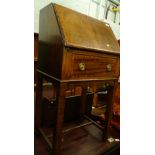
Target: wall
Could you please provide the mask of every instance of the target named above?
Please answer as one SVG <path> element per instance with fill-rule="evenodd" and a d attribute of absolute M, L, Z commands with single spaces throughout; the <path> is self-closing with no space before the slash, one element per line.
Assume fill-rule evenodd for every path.
<path fill-rule="evenodd" d="M 115 18 L 115 14 L 111 11 L 108 12 L 107 20 L 105 20 L 105 5 L 110 3 L 105 3 L 108 1 L 106 0 L 34 0 L 34 32 L 38 33 L 39 31 L 39 13 L 40 9 L 41 9 L 52 2 L 55 3 L 59 4 L 77 11 L 90 16 L 98 19 L 102 21 L 105 21 L 109 23 L 117 39 L 119 39 L 120 36 L 119 31 L 119 12 L 116 13 L 116 17 Z M 115 24 L 114 21 L 114 17 L 115 19 Z"/>

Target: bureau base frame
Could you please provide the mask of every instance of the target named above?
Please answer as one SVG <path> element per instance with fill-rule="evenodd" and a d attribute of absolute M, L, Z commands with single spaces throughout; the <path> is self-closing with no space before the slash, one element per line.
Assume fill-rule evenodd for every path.
<path fill-rule="evenodd" d="M 109 131 L 109 126 L 111 117 L 112 109 L 112 104 L 114 100 L 114 96 L 117 83 L 117 79 L 111 79 L 113 80 L 107 79 L 101 79 L 97 80 L 95 79 L 74 81 L 70 80 L 66 80 L 66 81 L 59 80 L 47 74 L 42 72 L 39 70 L 37 70 L 38 75 L 37 88 L 36 96 L 35 113 L 35 131 L 41 134 L 47 143 L 48 145 L 52 150 L 52 154 L 55 155 L 59 155 L 61 151 L 61 145 L 63 137 L 63 124 L 64 118 L 65 98 L 65 91 L 72 88 L 77 86 L 81 86 L 82 90 L 82 96 L 80 112 L 80 116 L 79 120 L 82 122 L 85 118 L 89 121 L 87 123 L 78 125 L 69 129 L 66 130 L 66 132 L 70 132 L 71 130 L 75 130 L 79 128 L 83 128 L 84 126 L 88 126 L 91 124 L 95 125 L 98 128 L 103 132 L 102 137 L 103 142 L 105 142 L 108 137 Z M 106 116 L 107 116 L 105 123 L 105 127 L 103 127 L 99 125 L 94 121 L 89 118 L 89 117 L 85 115 L 85 111 L 86 105 L 85 106 L 87 88 L 95 86 L 95 88 L 96 88 L 100 87 L 108 83 L 111 87 L 107 99 L 108 106 L 107 104 Z M 42 111 L 41 107 L 42 93 L 42 89 L 43 79 L 47 79 L 48 81 L 52 82 L 56 92 L 56 102 L 57 106 L 56 111 L 56 118 L 54 124 L 53 132 L 52 137 L 53 141 L 52 142 L 48 140 L 49 136 L 47 136 L 41 128 L 41 115 Z"/>

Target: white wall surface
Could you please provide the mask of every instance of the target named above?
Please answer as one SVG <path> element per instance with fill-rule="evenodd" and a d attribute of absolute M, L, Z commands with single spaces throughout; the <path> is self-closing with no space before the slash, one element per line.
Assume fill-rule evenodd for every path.
<path fill-rule="evenodd" d="M 41 9 L 51 3 L 56 3 L 72 9 L 74 10 L 90 16 L 98 19 L 102 21 L 105 21 L 105 19 L 104 20 L 105 14 L 105 5 L 106 0 L 34 0 L 34 32 L 38 33 L 39 31 L 39 15 L 40 9 Z M 114 13 L 110 11 L 109 11 L 107 20 L 106 21 L 107 22 L 109 23 L 117 39 L 119 39 L 119 27 L 120 27 L 118 23 L 119 23 L 119 11 L 116 15 L 116 21 L 114 24 Z"/>

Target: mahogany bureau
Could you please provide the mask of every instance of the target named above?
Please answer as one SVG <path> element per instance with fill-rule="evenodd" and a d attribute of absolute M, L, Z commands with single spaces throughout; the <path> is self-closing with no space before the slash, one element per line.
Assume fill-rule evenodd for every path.
<path fill-rule="evenodd" d="M 79 122 L 83 122 L 86 117 L 90 122 L 85 123 L 84 125 L 79 125 L 70 129 L 73 130 L 81 130 L 78 128 L 88 125 L 88 126 L 92 123 L 103 132 L 101 138 L 104 143 L 108 137 L 109 125 L 110 121 L 112 104 L 114 99 L 115 89 L 117 84 L 119 73 L 119 46 L 117 41 L 109 25 L 96 19 L 90 17 L 59 5 L 53 3 L 43 8 L 40 12 L 39 29 L 39 42 L 37 78 L 37 95 L 36 104 L 35 127 L 37 131 L 42 134 L 44 138 L 52 150 L 52 154 L 56 155 L 63 154 L 61 150 L 64 139 L 64 133 L 71 130 L 69 129 L 65 131 L 63 125 L 65 102 L 65 91 L 74 87 L 79 86 L 83 89 L 82 90 L 80 109 Z M 56 118 L 54 125 L 52 139 L 52 143 L 48 138 L 48 137 L 41 128 L 41 110 L 42 88 L 42 83 L 43 79 L 52 82 L 56 92 L 56 108 L 57 106 Z M 106 118 L 105 127 L 103 128 L 86 116 L 85 117 L 86 101 L 86 93 L 89 87 L 95 87 L 96 89 L 101 87 L 105 88 L 109 88 L 108 91 L 107 101 L 108 103 L 106 113 Z M 95 154 L 95 152 L 88 150 L 89 154 Z M 99 142 L 97 147 L 96 145 L 96 151 L 99 146 Z M 69 143 L 66 139 L 65 143 Z"/>

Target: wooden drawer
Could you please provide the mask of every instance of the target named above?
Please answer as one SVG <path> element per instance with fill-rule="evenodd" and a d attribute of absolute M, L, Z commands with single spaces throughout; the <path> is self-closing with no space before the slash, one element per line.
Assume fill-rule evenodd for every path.
<path fill-rule="evenodd" d="M 118 56 L 102 54 L 102 53 L 81 52 L 80 52 L 79 51 L 77 52 L 66 52 L 65 57 L 63 69 L 63 79 L 69 78 L 70 79 L 95 79 L 100 77 L 101 78 L 109 78 L 118 77 L 119 75 L 119 58 Z"/>

